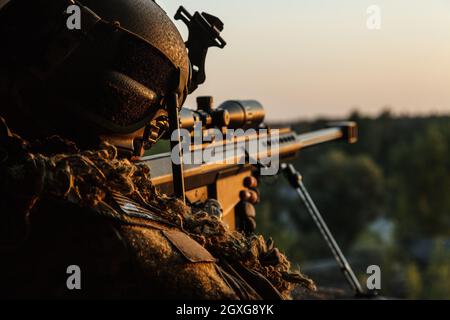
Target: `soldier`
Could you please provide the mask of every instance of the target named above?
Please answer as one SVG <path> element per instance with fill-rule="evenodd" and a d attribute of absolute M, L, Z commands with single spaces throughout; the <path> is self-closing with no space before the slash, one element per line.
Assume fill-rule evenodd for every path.
<path fill-rule="evenodd" d="M 132 164 L 132 157 L 140 155 L 144 144 L 155 142 L 167 131 L 167 97 L 174 93 L 181 107 L 188 93 L 190 66 L 186 48 L 178 31 L 162 9 L 151 0 L 83 0 L 75 3 L 81 7 L 81 30 L 68 30 L 66 9 L 75 2 L 67 0 L 12 0 L 0 9 L 0 37 L 1 41 L 0 72 L 0 242 L 0 297 L 61 297 L 65 298 L 120 297 L 227 299 L 273 299 L 288 298 L 292 282 L 311 288 L 313 283 L 298 273 L 291 273 L 289 263 L 270 241 L 266 243 L 260 236 L 231 232 L 216 216 L 206 213 L 204 208 L 188 207 L 176 199 L 160 194 L 151 184 L 148 169 Z M 74 271 L 79 278 L 70 277 Z"/>

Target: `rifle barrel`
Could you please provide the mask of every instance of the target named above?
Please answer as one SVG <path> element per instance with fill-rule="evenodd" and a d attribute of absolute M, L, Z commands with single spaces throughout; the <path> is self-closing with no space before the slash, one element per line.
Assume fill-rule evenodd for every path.
<path fill-rule="evenodd" d="M 299 134 L 289 129 L 280 129 L 278 132 L 276 149 L 273 144 L 264 151 L 256 150 L 249 154 L 246 149 L 245 140 L 259 139 L 262 135 L 256 134 L 233 140 L 225 140 L 218 142 L 208 143 L 190 148 L 192 153 L 205 151 L 214 148 L 216 155 L 221 154 L 224 156 L 221 161 L 212 161 L 192 164 L 188 162 L 184 164 L 184 172 L 186 191 L 190 190 L 213 183 L 217 180 L 217 175 L 223 173 L 232 174 L 247 169 L 251 170 L 254 164 L 246 162 L 242 163 L 243 158 L 252 158 L 259 161 L 269 157 L 284 160 L 293 157 L 299 150 L 328 142 L 339 140 L 346 140 L 350 143 L 356 142 L 356 126 L 353 122 L 338 123 L 333 127 L 301 134 Z M 148 166 L 151 170 L 151 180 L 154 185 L 159 187 L 164 192 L 169 194 L 173 193 L 173 183 L 171 153 L 164 153 L 156 155 L 142 158 L 136 163 Z M 185 153 L 185 162 L 188 158 Z"/>

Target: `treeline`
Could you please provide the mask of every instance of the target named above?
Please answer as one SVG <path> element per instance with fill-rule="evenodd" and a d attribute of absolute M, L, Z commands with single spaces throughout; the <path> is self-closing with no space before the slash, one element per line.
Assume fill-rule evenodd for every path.
<path fill-rule="evenodd" d="M 404 117 L 394 117 L 388 110 L 374 118 L 366 117 L 354 112 L 349 119 L 359 124 L 359 142 L 353 146 L 337 142 L 303 151 L 294 163 L 304 177 L 304 181 L 343 248 L 358 265 L 379 264 L 384 275 L 384 293 L 408 298 L 450 298 L 450 214 L 450 116 Z M 260 232 L 271 235 L 293 260 L 303 264 L 330 256 L 313 223 L 288 185 L 280 178 L 276 181 L 270 178 L 261 187 L 263 201 L 258 209 L 258 226 Z M 312 122 L 298 122 L 290 126 L 298 132 L 304 132 L 325 127 L 328 121 L 320 119 Z M 360 269 L 362 278 L 366 269 Z"/>

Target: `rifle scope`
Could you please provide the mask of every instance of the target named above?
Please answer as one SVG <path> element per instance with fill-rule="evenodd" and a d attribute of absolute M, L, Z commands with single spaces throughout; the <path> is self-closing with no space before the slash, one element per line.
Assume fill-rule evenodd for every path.
<path fill-rule="evenodd" d="M 258 102 L 254 100 L 230 100 L 223 103 L 215 109 L 212 108 L 213 102 L 212 97 L 198 97 L 197 102 L 198 110 L 191 110 L 183 107 L 180 112 L 180 117 L 181 127 L 188 130 L 192 130 L 197 123 L 201 122 L 204 129 L 215 128 L 243 129 L 258 128 L 265 118 L 265 112 L 263 106 Z"/>

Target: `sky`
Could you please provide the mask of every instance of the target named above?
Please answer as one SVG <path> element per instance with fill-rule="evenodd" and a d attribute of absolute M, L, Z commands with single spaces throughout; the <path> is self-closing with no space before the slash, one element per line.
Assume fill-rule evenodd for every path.
<path fill-rule="evenodd" d="M 207 81 L 187 101 L 186 106 L 195 108 L 195 97 L 201 95 L 213 95 L 217 104 L 230 99 L 256 99 L 264 105 L 269 120 L 286 120 L 321 117 L 345 118 L 355 108 L 365 114 L 375 115 L 389 107 L 395 114 L 450 113 L 450 0 L 156 0 L 172 18 L 180 4 L 191 12 L 204 11 L 219 17 L 226 24 L 222 35 L 228 45 L 222 50 L 213 47 L 209 51 L 206 65 Z M 372 16 L 366 9 L 375 4 L 380 10 L 380 29 L 370 30 L 367 26 L 367 20 Z M 183 36 L 187 39 L 187 29 L 181 22 L 175 22 Z M 9 1 L 0 0 L 0 6 Z"/>
<path fill-rule="evenodd" d="M 217 103 L 230 99 L 256 99 L 265 106 L 269 120 L 287 120 L 323 116 L 343 118 L 356 108 L 366 114 L 376 115 L 388 106 L 397 114 L 450 113 L 450 0 L 235 0 L 157 0 L 171 17 L 181 4 L 192 13 L 196 11 L 204 11 L 218 16 L 226 25 L 222 34 L 228 45 L 223 49 L 213 48 L 209 50 L 206 67 L 207 82 L 186 101 L 188 106 L 195 106 L 195 97 L 199 95 L 213 95 Z M 368 30 L 367 19 L 373 16 L 366 11 L 371 4 L 380 7 L 380 30 Z M 188 32 L 182 23 L 176 23 L 185 38 Z"/>

